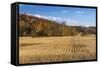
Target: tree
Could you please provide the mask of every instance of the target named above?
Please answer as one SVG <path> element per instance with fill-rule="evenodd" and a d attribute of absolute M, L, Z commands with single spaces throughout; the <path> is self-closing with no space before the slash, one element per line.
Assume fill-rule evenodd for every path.
<path fill-rule="evenodd" d="M 76 28 L 72 27 L 72 35 L 74 36 L 78 34 L 78 30 L 77 32 Z"/>
<path fill-rule="evenodd" d="M 19 23 L 19 36 L 23 36 L 23 33 L 25 29 L 25 22 L 22 20 L 20 20 Z"/>

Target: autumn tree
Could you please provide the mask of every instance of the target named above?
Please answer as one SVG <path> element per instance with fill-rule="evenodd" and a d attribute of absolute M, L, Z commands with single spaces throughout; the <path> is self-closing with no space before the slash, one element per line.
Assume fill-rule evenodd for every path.
<path fill-rule="evenodd" d="M 19 23 L 19 36 L 23 36 L 23 33 L 25 29 L 25 22 L 22 20 L 20 20 Z"/>

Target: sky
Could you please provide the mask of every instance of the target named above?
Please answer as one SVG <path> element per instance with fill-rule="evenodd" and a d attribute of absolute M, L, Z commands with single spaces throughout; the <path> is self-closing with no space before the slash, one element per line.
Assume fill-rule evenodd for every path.
<path fill-rule="evenodd" d="M 72 7 L 68 7 L 54 6 L 50 6 L 36 5 L 31 5 L 23 4 L 19 4 L 19 14 L 26 14 L 36 16 L 38 17 L 47 19 L 56 21 L 60 23 L 65 22 L 66 22 L 67 25 L 76 26 L 76 25 L 79 26 L 86 26 L 87 27 L 92 26 L 96 26 L 96 9 L 94 8 L 86 8 Z"/>

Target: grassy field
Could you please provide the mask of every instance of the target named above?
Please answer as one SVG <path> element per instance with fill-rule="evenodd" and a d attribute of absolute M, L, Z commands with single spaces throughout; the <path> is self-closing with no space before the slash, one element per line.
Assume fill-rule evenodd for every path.
<path fill-rule="evenodd" d="M 34 38 L 30 37 L 20 37 L 19 40 L 19 62 L 20 64 L 29 63 L 38 63 L 51 62 L 66 61 L 84 60 L 91 60 L 96 59 L 96 38 L 93 36 L 88 36 L 80 37 L 82 36 L 76 37 L 78 36 L 73 37 L 75 36 L 72 36 L 68 37 L 38 37 Z"/>

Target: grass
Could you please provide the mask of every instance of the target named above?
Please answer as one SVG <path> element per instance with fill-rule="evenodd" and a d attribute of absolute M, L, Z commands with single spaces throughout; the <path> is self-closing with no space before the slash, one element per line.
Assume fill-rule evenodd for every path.
<path fill-rule="evenodd" d="M 96 38 L 94 37 L 88 36 L 80 37 L 82 36 L 77 37 L 79 36 L 69 36 L 71 37 L 67 36 L 69 37 L 34 37 L 36 38 L 28 37 L 20 37 L 19 40 L 19 62 L 20 64 L 31 63 L 37 63 L 52 62 L 67 61 L 83 60 L 91 60 L 96 59 Z"/>

